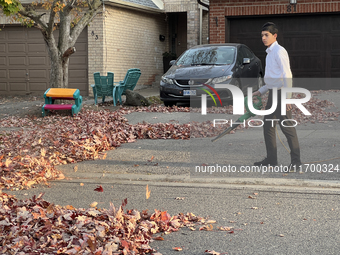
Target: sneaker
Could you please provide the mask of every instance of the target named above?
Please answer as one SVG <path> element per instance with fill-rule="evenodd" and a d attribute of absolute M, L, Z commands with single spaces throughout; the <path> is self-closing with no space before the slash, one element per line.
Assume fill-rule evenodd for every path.
<path fill-rule="evenodd" d="M 272 166 L 276 166 L 278 165 L 277 161 L 268 160 L 266 157 L 264 160 L 257 162 L 254 163 L 254 166 L 268 166 L 268 165 Z"/>

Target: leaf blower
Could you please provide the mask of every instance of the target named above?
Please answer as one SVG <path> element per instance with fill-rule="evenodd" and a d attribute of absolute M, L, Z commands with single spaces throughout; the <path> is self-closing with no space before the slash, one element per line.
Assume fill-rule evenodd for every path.
<path fill-rule="evenodd" d="M 214 142 L 222 137 L 227 134 L 228 134 L 246 120 L 250 118 L 256 116 L 249 110 L 248 105 L 248 99 L 249 98 L 245 97 L 244 102 L 246 110 L 246 113 L 239 118 L 236 122 L 238 124 L 233 124 L 228 128 L 218 135 L 218 136 L 211 140 L 213 142 Z M 257 96 L 257 100 L 259 100 L 253 104 L 253 105 L 256 110 L 260 110 L 262 107 L 262 101 L 260 96 Z"/>

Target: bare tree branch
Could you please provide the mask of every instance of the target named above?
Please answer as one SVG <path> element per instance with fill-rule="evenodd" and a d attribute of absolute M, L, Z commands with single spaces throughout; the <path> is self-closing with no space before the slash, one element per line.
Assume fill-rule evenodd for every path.
<path fill-rule="evenodd" d="M 48 24 L 48 28 L 46 32 L 47 32 L 48 36 L 50 37 L 53 32 L 54 23 L 55 15 L 56 17 L 56 12 L 54 12 L 54 9 L 58 1 L 59 0 L 54 0 L 52 5 L 51 8 L 49 20 Z"/>
<path fill-rule="evenodd" d="M 71 47 L 69 48 L 63 53 L 62 57 L 65 58 L 69 58 L 70 56 L 71 55 L 76 52 L 76 48 L 75 47 Z"/>
<path fill-rule="evenodd" d="M 21 6 L 18 13 L 31 19 L 37 24 L 38 24 L 45 32 L 47 28 L 47 24 L 41 19 L 43 15 L 44 14 L 39 14 L 33 10 L 26 7 Z"/>
<path fill-rule="evenodd" d="M 93 9 L 92 2 L 93 1 L 87 0 L 87 3 L 90 11 L 91 10 Z"/>
<path fill-rule="evenodd" d="M 74 7 L 74 5 L 76 1 L 77 0 L 73 0 L 67 4 L 65 3 L 66 5 L 63 11 L 64 11 L 65 15 L 69 14 Z"/>
<path fill-rule="evenodd" d="M 92 20 L 100 11 L 100 9 L 99 9 L 102 3 L 101 0 L 95 0 L 93 1 L 92 2 L 92 9 L 89 8 L 89 9 L 78 22 L 74 27 L 72 30 L 70 35 L 72 40 L 72 45 L 74 45 L 78 37 L 82 31 L 85 27 L 85 26 L 89 24 Z"/>

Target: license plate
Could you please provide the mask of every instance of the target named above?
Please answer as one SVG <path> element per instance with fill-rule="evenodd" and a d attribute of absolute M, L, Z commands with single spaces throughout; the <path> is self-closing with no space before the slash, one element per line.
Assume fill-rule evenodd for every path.
<path fill-rule="evenodd" d="M 183 94 L 184 96 L 187 95 L 192 96 L 196 96 L 196 90 L 183 90 Z"/>

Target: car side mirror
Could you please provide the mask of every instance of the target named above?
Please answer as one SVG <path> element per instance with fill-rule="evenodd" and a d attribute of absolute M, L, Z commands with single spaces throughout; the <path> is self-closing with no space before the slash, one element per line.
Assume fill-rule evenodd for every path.
<path fill-rule="evenodd" d="M 243 58 L 243 64 L 249 64 L 250 62 L 250 58 Z"/>
<path fill-rule="evenodd" d="M 174 65 L 176 61 L 177 60 L 171 60 L 169 63 L 170 66 Z"/>

